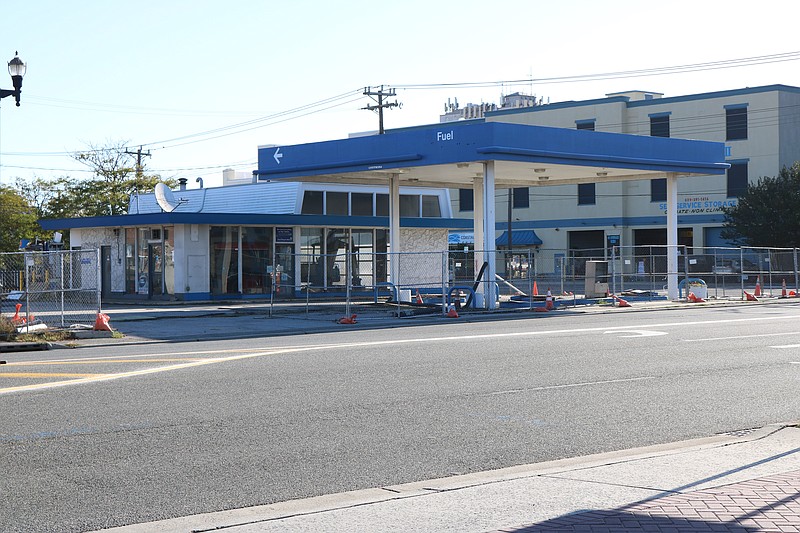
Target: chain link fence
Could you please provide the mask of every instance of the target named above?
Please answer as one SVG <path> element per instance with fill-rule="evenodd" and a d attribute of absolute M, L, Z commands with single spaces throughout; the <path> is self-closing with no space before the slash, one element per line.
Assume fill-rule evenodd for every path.
<path fill-rule="evenodd" d="M 689 283 L 701 283 L 708 297 L 742 299 L 744 291 L 755 292 L 757 284 L 763 296 L 782 296 L 784 282 L 790 290 L 798 288 L 798 250 L 770 248 L 708 248 L 677 246 L 677 263 L 671 272 L 668 266 L 668 247 L 663 245 L 571 250 L 536 249 L 490 251 L 495 255 L 496 279 L 488 279 L 484 251 L 464 250 L 396 254 L 355 252 L 334 254 L 294 255 L 281 260 L 281 264 L 301 264 L 299 282 L 293 283 L 285 276 L 275 276 L 274 294 L 305 303 L 307 309 L 325 305 L 334 316 L 347 316 L 358 313 L 360 306 L 385 303 L 389 313 L 400 315 L 413 308 L 427 307 L 430 312 L 445 311 L 450 303 L 462 306 L 482 308 L 489 284 L 493 283 L 501 307 L 531 308 L 542 305 L 548 292 L 559 299 L 559 305 L 576 304 L 614 294 L 632 296 L 647 300 L 666 299 L 668 277 L 673 274 L 679 279 L 680 297 L 686 297 Z"/>
<path fill-rule="evenodd" d="M 93 325 L 101 308 L 100 297 L 100 255 L 98 250 L 73 250 L 63 251 L 0 253 L 0 311 L 5 318 L 13 318 L 15 323 L 32 325 L 41 323 L 51 327 L 65 328 L 75 324 Z"/>

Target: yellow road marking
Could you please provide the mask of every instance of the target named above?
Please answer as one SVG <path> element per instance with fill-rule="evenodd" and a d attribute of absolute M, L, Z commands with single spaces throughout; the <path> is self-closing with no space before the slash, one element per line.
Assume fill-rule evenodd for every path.
<path fill-rule="evenodd" d="M 289 349 L 289 350 L 258 352 L 226 357 L 201 359 L 177 364 L 118 373 L 99 374 L 63 381 L 57 381 L 23 386 L 9 387 L 0 389 L 0 394 L 15 392 L 39 390 L 64 386 L 114 380 L 129 377 L 145 375 L 224 362 L 265 356 L 296 351 L 305 351 L 301 348 Z M 310 347 L 306 349 L 321 349 L 318 347 Z"/>
<path fill-rule="evenodd" d="M 162 362 L 197 361 L 203 359 L 193 358 L 180 358 L 152 359 L 148 358 L 144 359 L 130 359 L 119 358 L 115 359 L 102 359 L 80 360 L 65 360 L 43 361 L 19 362 L 8 363 L 3 366 L 30 366 L 53 365 L 93 364 L 114 363 L 139 363 Z"/>
<path fill-rule="evenodd" d="M 0 378 L 48 378 L 52 377 L 65 378 L 88 378 L 100 376 L 104 374 L 65 373 L 46 373 L 24 372 L 7 372 L 3 373 L 0 373 Z"/>

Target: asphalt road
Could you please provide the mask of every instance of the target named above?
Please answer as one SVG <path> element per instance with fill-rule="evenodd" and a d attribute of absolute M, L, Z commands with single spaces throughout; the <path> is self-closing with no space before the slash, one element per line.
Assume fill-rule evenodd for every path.
<path fill-rule="evenodd" d="M 88 348 L 6 355 L 9 364 L 0 366 L 0 522 L 4 531 L 81 531 L 369 487 L 374 487 L 704 436 L 800 418 L 800 304 L 669 310 L 648 313 L 537 317 L 480 323 L 448 322 L 434 326 L 220 341 Z"/>

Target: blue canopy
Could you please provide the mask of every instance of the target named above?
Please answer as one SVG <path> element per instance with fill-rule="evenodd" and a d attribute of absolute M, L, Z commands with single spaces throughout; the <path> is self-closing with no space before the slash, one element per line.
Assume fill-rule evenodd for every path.
<path fill-rule="evenodd" d="M 512 247 L 519 246 L 542 245 L 543 241 L 538 237 L 534 230 L 512 230 L 512 236 L 511 243 Z M 496 246 L 508 246 L 508 231 L 504 231 L 503 234 L 496 239 Z"/>

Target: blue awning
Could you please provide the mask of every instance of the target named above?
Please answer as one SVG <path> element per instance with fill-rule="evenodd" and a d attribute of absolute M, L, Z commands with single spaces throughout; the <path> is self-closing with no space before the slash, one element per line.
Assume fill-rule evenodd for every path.
<path fill-rule="evenodd" d="M 542 245 L 543 241 L 539 238 L 533 230 L 513 230 L 512 235 L 512 241 L 511 243 L 512 247 L 536 245 Z M 505 231 L 501 236 L 496 239 L 496 246 L 508 246 L 508 231 Z"/>

